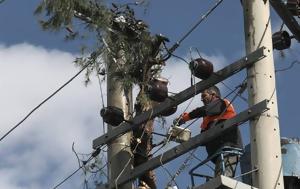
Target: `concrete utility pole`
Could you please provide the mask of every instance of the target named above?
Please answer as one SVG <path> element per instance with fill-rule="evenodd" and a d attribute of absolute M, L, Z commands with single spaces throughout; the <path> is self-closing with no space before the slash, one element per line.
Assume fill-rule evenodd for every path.
<path fill-rule="evenodd" d="M 128 132 L 117 138 L 115 140 L 108 144 L 108 158 L 109 164 L 108 162 L 109 182 L 110 188 L 112 188 L 120 175 L 120 173 L 126 175 L 131 171 L 132 167 L 132 159 L 131 161 L 132 154 L 130 144 L 131 139 L 132 135 L 132 132 Z M 122 51 L 120 51 L 120 55 L 116 61 L 116 62 L 112 61 L 111 59 L 107 59 L 108 63 L 107 70 L 108 74 L 107 75 L 107 105 L 117 107 L 122 109 L 124 113 L 124 118 L 128 119 L 129 116 L 133 109 L 132 100 L 132 91 L 124 91 L 121 86 L 121 83 L 117 81 L 113 78 L 111 73 L 115 72 L 118 66 L 123 66 L 124 62 L 122 55 Z M 117 188 L 121 189 L 132 189 L 134 185 L 130 182 L 120 187 Z M 108 128 L 108 132 L 113 132 L 116 127 L 109 125 Z"/>
<path fill-rule="evenodd" d="M 277 100 L 273 56 L 271 27 L 269 1 L 267 0 L 243 0 L 244 12 L 244 22 L 246 46 L 246 53 L 249 54 L 260 47 L 265 46 L 268 51 L 267 57 L 261 60 L 248 69 L 248 84 L 249 106 L 251 106 L 265 99 L 271 100 L 269 102 L 270 110 L 250 122 L 251 146 L 251 153 L 252 169 L 259 169 L 252 174 L 252 185 L 262 189 L 284 189 L 282 170 L 282 163 L 280 142 L 279 119 L 278 115 Z"/>

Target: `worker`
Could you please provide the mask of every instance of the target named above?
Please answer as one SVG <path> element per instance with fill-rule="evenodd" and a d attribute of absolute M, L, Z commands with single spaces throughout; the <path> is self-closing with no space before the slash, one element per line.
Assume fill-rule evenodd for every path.
<path fill-rule="evenodd" d="M 188 113 L 187 112 L 183 113 L 180 117 L 174 120 L 177 125 L 181 125 L 190 120 L 197 118 L 203 117 L 203 121 L 201 125 L 201 133 L 206 131 L 221 122 L 234 117 L 236 113 L 232 104 L 227 100 L 221 98 L 220 90 L 216 86 L 212 86 L 202 92 L 201 97 L 204 106 L 199 107 Z M 209 157 L 213 155 L 224 146 L 239 148 L 243 147 L 241 136 L 238 126 L 235 126 L 230 129 L 226 131 L 221 135 L 213 140 L 205 144 L 206 150 Z M 238 162 L 238 156 L 234 155 L 224 156 L 224 162 L 225 166 L 224 175 L 230 177 L 234 177 L 236 166 Z M 215 177 L 222 174 L 222 162 L 220 156 L 216 157 L 211 160 L 215 165 Z"/>

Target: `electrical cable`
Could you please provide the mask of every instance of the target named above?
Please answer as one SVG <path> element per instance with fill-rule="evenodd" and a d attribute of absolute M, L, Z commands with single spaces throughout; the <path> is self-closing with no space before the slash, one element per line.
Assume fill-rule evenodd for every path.
<path fill-rule="evenodd" d="M 160 160 L 159 158 L 160 164 L 160 165 L 168 175 L 171 179 L 172 177 L 172 176 L 168 170 L 163 164 L 162 160 L 164 153 L 164 151 L 161 155 Z M 156 152 L 164 147 L 166 147 L 170 140 L 172 135 L 170 134 L 166 141 L 161 148 L 159 148 Z M 196 95 L 196 92 L 195 93 L 194 95 L 191 99 L 187 106 L 184 110 L 184 112 L 187 110 L 193 101 Z M 177 123 L 173 124 L 176 125 L 177 125 L 179 120 L 178 118 Z M 196 85 L 194 85 L 195 89 L 195 91 L 196 91 Z M 176 185 L 178 184 L 174 181 Z M 181 116 L 179 117 L 182 117 L 182 113 Z"/>
<path fill-rule="evenodd" d="M 231 91 L 231 92 L 224 97 L 225 98 L 226 98 L 232 94 L 236 92 L 234 91 L 236 90 L 240 87 L 243 87 L 244 90 L 245 88 L 245 86 L 243 84 L 244 82 L 245 84 L 246 79 L 245 79 L 242 84 L 238 85 L 240 86 L 236 87 L 236 89 Z M 198 120 L 200 118 L 197 118 L 195 119 L 189 124 L 185 127 L 179 132 L 178 131 L 178 135 L 188 128 Z M 239 93 L 238 91 L 234 97 L 232 101 L 234 100 Z M 224 111 L 227 111 L 225 110 L 229 107 L 227 106 Z M 222 114 L 220 116 L 225 113 L 223 111 Z M 232 103 L 231 101 L 229 105 Z M 243 92 L 243 90 L 240 91 Z"/>
<path fill-rule="evenodd" d="M 235 89 L 236 91 L 239 87 L 241 89 L 237 92 L 239 93 L 236 93 L 229 103 L 220 115 L 216 118 L 214 119 L 217 120 L 222 116 L 223 116 L 226 111 L 231 104 L 232 106 L 232 104 L 238 95 L 239 94 L 240 94 L 245 90 L 247 85 L 245 84 L 247 84 L 246 79 L 248 78 L 245 78 L 242 83 L 238 86 L 232 91 L 226 96 L 228 96 L 235 92 Z M 213 127 L 217 122 L 215 120 L 212 124 Z M 224 98 L 226 98 L 225 96 Z"/>
<path fill-rule="evenodd" d="M 187 64 L 189 65 L 189 62 L 188 62 L 183 58 L 179 56 L 172 53 L 171 52 L 172 57 L 173 55 L 174 57 L 179 59 L 183 61 Z"/>
<path fill-rule="evenodd" d="M 172 54 L 180 45 L 182 42 L 183 41 L 199 26 L 214 10 L 221 4 L 223 0 L 218 0 L 214 6 L 210 9 L 203 15 L 202 15 L 200 20 L 189 30 L 186 34 L 169 49 L 168 48 L 168 52 Z M 169 58 L 170 58 L 170 54 L 165 58 L 163 59 L 166 60 Z"/>
<path fill-rule="evenodd" d="M 197 149 L 196 147 L 184 161 L 183 163 L 177 170 L 171 178 L 171 179 L 167 184 L 167 186 L 169 186 L 173 183 L 171 182 L 175 182 L 176 184 L 175 180 L 177 176 L 179 176 L 182 171 L 184 171 L 184 169 L 188 167 L 188 162 L 192 160 L 194 156 L 193 155 Z M 177 187 L 179 186 L 176 183 Z"/>
<path fill-rule="evenodd" d="M 296 64 L 300 64 L 300 61 L 298 60 L 294 60 L 294 62 L 293 60 L 287 68 L 280 69 L 276 69 L 275 72 L 275 73 L 285 71 L 290 69 Z"/>
<path fill-rule="evenodd" d="M 244 102 L 248 102 L 246 98 L 241 95 L 241 94 L 234 92 L 234 93 L 238 95 L 238 97 L 244 101 Z M 226 83 L 222 81 L 221 83 L 228 89 L 231 91 L 233 91 L 233 89 L 226 84 L 224 84 Z"/>
<path fill-rule="evenodd" d="M 65 83 L 49 96 L 45 99 L 39 104 L 34 108 L 19 122 L 14 126 L 6 133 L 0 138 L 0 142 L 6 137 L 13 131 L 18 127 L 33 113 L 45 103 L 58 93 L 61 90 L 66 86 L 72 81 L 82 72 L 89 66 L 94 62 L 88 62 L 87 64 L 83 66 L 81 70 L 78 72 L 71 78 Z"/>
<path fill-rule="evenodd" d="M 164 47 L 172 57 L 173 55 L 174 57 L 179 59 L 183 61 L 187 64 L 189 65 L 189 62 L 185 60 L 185 59 L 181 57 L 176 55 L 173 53 L 169 51 L 168 50 L 165 43 L 163 42 Z"/>
<path fill-rule="evenodd" d="M 115 185 L 116 189 L 118 189 L 118 180 L 128 166 L 130 162 L 134 157 L 134 152 L 135 154 L 138 147 L 139 143 L 140 144 L 138 141 L 137 143 L 133 150 L 131 151 L 133 152 L 124 167 L 119 174 L 115 180 Z M 142 133 L 140 137 L 142 139 L 144 135 L 146 130 L 146 126 L 144 126 Z M 147 122 L 151 120 L 150 119 L 153 113 L 153 109 L 151 109 L 152 111 Z"/>
<path fill-rule="evenodd" d="M 104 102 L 103 92 L 102 88 L 102 84 L 99 74 L 97 74 L 98 81 L 100 89 L 101 98 L 102 104 L 102 108 L 104 108 L 105 107 Z M 103 133 L 106 133 L 105 124 L 103 117 L 102 119 L 103 129 Z"/>
<path fill-rule="evenodd" d="M 54 187 L 52 188 L 55 189 L 57 188 L 69 179 L 79 171 L 83 166 L 84 165 L 81 166 L 78 168 L 72 173 L 67 177 L 64 179 Z"/>
<path fill-rule="evenodd" d="M 72 150 L 74 153 L 77 159 L 78 163 L 79 167 L 80 165 L 80 160 L 78 155 L 76 151 L 75 152 L 74 143 L 73 141 L 72 146 Z"/>
<path fill-rule="evenodd" d="M 204 161 L 193 154 L 191 155 L 200 162 Z M 209 168 L 213 171 L 214 171 L 214 168 L 208 164 L 203 164 Z"/>
<path fill-rule="evenodd" d="M 244 79 L 244 80 L 238 87 L 237 86 L 235 90 L 233 90 L 223 98 L 226 98 L 236 91 L 239 87 L 241 89 L 238 91 L 230 102 L 228 106 L 225 109 L 220 115 L 221 117 L 223 113 L 224 114 L 226 110 L 232 103 L 236 98 L 238 95 L 238 94 L 242 93 L 245 89 L 246 79 Z M 193 158 L 191 157 L 193 154 L 192 152 L 191 155 L 186 158 L 185 162 L 171 178 L 172 178 L 171 181 L 168 182 L 168 185 L 172 183 L 172 181 L 175 181 L 176 176 L 178 176 L 182 170 L 183 169 L 182 167 L 186 165 L 189 160 Z M 196 121 L 200 118 L 196 119 L 191 123 L 185 127 L 182 131 L 179 132 L 178 135 L 186 129 Z M 194 149 L 193 152 L 197 150 L 195 149 Z M 162 162 L 160 159 L 161 163 L 162 165 Z M 207 165 L 207 166 L 211 168 L 211 167 Z"/>
<path fill-rule="evenodd" d="M 171 54 L 171 55 L 183 61 L 189 65 L 189 62 L 188 62 L 183 58 L 179 56 L 175 55 L 172 53 Z M 239 93 L 238 95 L 243 101 L 247 102 L 247 99 L 241 95 Z M 227 88 L 232 91 L 234 89 L 232 89 L 222 81 L 220 82 Z M 192 80 L 191 78 L 191 84 L 192 86 L 194 82 L 195 84 L 195 76 Z M 198 54 L 200 57 L 201 59 L 202 57 L 197 47 L 196 50 Z M 165 49 L 166 47 L 164 43 Z M 191 55 L 191 50 L 190 53 Z M 192 77 L 192 72 L 191 75 Z"/>
<path fill-rule="evenodd" d="M 246 172 L 234 177 L 234 179 L 247 175 L 253 172 L 255 172 L 259 170 L 258 168 L 251 170 L 247 172 Z"/>
<path fill-rule="evenodd" d="M 216 117 L 216 120 L 225 113 L 228 108 L 234 101 L 238 95 L 239 94 L 240 94 L 244 91 L 246 87 L 245 88 L 246 84 L 246 79 L 244 79 L 244 81 L 237 87 L 236 88 L 236 89 L 231 91 L 231 93 L 230 93 L 223 98 L 225 98 L 229 96 L 233 93 L 239 88 L 240 88 L 240 90 L 235 95 L 227 106 L 224 110 L 218 117 L 217 119 Z M 211 168 L 206 162 L 205 165 L 209 167 L 210 168 Z M 216 122 L 213 122 L 213 124 L 216 124 Z"/>
<path fill-rule="evenodd" d="M 52 188 L 55 189 L 57 188 L 69 179 L 74 175 L 81 169 L 90 161 L 94 158 L 101 152 L 101 148 L 100 147 L 96 149 L 88 159 L 89 160 L 83 161 L 82 160 L 83 164 L 82 165 L 77 168 L 77 169 L 64 179 L 55 186 Z"/>
<path fill-rule="evenodd" d="M 118 180 L 128 166 L 131 160 L 133 159 L 134 155 L 133 155 L 135 152 L 139 144 L 138 142 L 136 145 L 137 146 L 135 146 L 133 151 L 132 151 L 133 153 L 129 159 L 126 163 L 124 167 L 119 174 L 115 180 L 115 185 L 116 189 L 118 189 Z M 143 137 L 145 133 L 146 128 L 146 126 L 143 130 L 141 137 L 141 138 Z"/>

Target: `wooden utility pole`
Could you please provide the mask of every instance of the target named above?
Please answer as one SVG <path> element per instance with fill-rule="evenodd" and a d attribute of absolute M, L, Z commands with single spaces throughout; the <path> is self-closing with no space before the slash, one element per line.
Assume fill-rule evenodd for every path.
<path fill-rule="evenodd" d="M 114 187 L 118 179 L 122 175 L 127 175 L 131 171 L 132 167 L 132 154 L 130 144 L 131 139 L 132 135 L 132 132 L 128 132 L 123 134 L 108 144 L 108 161 L 109 188 Z M 107 73 L 108 71 L 107 78 L 107 105 L 116 107 L 122 109 L 124 113 L 124 118 L 128 119 L 133 110 L 132 99 L 132 91 L 124 91 L 123 87 L 121 86 L 121 82 L 117 81 L 115 77 L 111 74 L 114 73 L 119 66 L 123 66 L 124 60 L 121 53 L 118 53 L 121 55 L 118 59 L 114 61 L 111 59 L 107 58 Z M 130 182 L 121 186 L 117 188 L 121 189 L 132 189 L 134 185 Z M 108 134 L 114 132 L 115 126 L 108 125 Z"/>
<path fill-rule="evenodd" d="M 279 121 L 277 103 L 273 55 L 271 26 L 269 0 L 243 0 L 244 14 L 244 22 L 246 46 L 246 53 L 249 54 L 260 47 L 265 46 L 267 49 L 267 57 L 266 57 L 255 64 L 247 70 L 248 78 L 248 91 L 249 107 L 265 99 L 269 99 L 269 105 L 270 109 L 256 118 L 255 120 L 250 121 L 251 158 L 252 170 L 258 169 L 252 175 L 252 185 L 258 188 L 265 189 L 284 189 L 282 170 L 282 165 L 280 141 Z"/>

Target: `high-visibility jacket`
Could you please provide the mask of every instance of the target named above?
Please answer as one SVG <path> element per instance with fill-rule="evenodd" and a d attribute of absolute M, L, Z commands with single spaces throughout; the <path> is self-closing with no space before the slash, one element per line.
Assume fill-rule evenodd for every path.
<path fill-rule="evenodd" d="M 209 124 L 214 121 L 217 122 L 220 120 L 226 120 L 231 118 L 235 116 L 236 114 L 236 113 L 232 104 L 226 99 L 224 99 L 225 105 L 226 103 L 226 108 L 225 112 L 219 115 L 209 116 L 207 116 L 203 117 L 203 121 L 201 125 L 201 129 L 203 130 L 207 130 L 209 128 Z"/>

